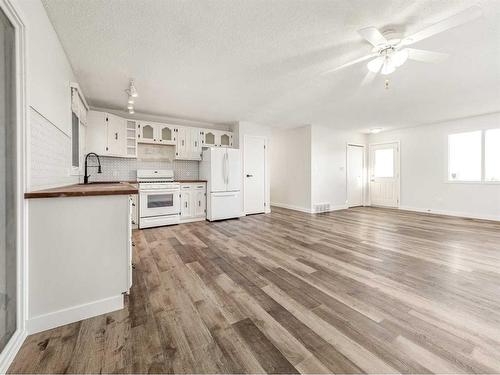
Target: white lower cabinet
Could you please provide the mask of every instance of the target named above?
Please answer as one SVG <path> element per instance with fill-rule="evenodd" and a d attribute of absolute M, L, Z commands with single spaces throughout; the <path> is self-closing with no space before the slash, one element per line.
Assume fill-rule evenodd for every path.
<path fill-rule="evenodd" d="M 131 209 L 131 222 L 133 230 L 138 228 L 138 196 L 137 194 L 135 195 L 131 195 L 132 208 Z"/>
<path fill-rule="evenodd" d="M 206 183 L 181 183 L 181 210 L 180 221 L 184 222 L 201 221 L 206 219 Z"/>

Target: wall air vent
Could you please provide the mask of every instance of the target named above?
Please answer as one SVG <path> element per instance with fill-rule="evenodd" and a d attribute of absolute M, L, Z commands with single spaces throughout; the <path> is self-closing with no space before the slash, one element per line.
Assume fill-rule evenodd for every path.
<path fill-rule="evenodd" d="M 320 213 L 329 212 L 330 210 L 330 203 L 320 203 L 314 205 L 314 213 Z"/>

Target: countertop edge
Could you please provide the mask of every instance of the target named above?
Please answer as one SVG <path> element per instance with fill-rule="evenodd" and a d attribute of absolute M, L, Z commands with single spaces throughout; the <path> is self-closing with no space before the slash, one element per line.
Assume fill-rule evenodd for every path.
<path fill-rule="evenodd" d="M 117 189 L 102 189 L 97 184 L 93 190 L 77 190 L 78 184 L 43 190 L 24 193 L 24 198 L 27 199 L 52 198 L 67 197 L 78 197 L 99 196 L 122 195 L 131 195 L 138 194 L 139 190 L 128 183 L 116 183 L 122 185 L 114 187 Z"/>

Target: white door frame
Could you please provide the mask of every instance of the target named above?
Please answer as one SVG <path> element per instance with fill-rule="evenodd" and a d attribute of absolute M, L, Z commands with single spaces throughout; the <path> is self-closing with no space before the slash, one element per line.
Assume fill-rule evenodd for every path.
<path fill-rule="evenodd" d="M 264 136 L 251 135 L 245 134 L 243 138 L 242 157 L 242 163 L 243 169 L 242 167 L 243 189 L 243 214 L 246 215 L 245 198 L 245 193 L 247 185 L 247 180 L 245 176 L 246 165 L 245 164 L 245 146 L 247 138 L 255 138 L 264 140 L 264 146 L 265 144 L 264 153 L 264 185 L 265 193 L 264 191 L 265 203 L 265 209 L 264 213 L 270 213 L 270 205 L 267 188 L 267 182 L 269 177 L 268 174 L 269 169 L 268 166 L 268 138 Z"/>
<path fill-rule="evenodd" d="M 26 325 L 28 302 L 27 247 L 28 240 L 27 221 L 27 205 L 23 195 L 27 188 L 29 164 L 28 157 L 28 111 L 29 105 L 27 99 L 27 77 L 26 54 L 26 26 L 14 0 L 0 0 L 0 8 L 15 28 L 15 50 L 16 68 L 15 82 L 16 88 L 16 107 L 17 129 L 16 136 L 17 150 L 17 165 L 16 169 L 17 175 L 17 196 L 16 200 L 17 212 L 17 236 L 16 240 L 17 250 L 17 323 L 16 331 L 0 355 L 0 373 L 6 372 L 26 337 Z"/>
<path fill-rule="evenodd" d="M 363 160 L 362 187 L 362 206 L 366 206 L 366 195 L 365 197 L 366 189 L 365 190 L 366 182 L 367 171 L 366 164 L 366 146 L 363 144 L 349 142 L 347 143 L 346 144 L 346 171 L 345 175 L 346 181 L 346 206 L 349 207 L 348 196 L 348 188 L 349 190 L 348 181 L 348 167 L 349 163 L 348 156 L 348 146 L 362 147 L 363 153 Z"/>
<path fill-rule="evenodd" d="M 401 201 L 400 196 L 400 185 L 401 177 L 400 179 L 401 165 L 400 161 L 401 157 L 401 149 L 399 140 L 392 141 L 388 141 L 372 143 L 369 143 L 368 148 L 368 163 L 367 174 L 368 196 L 368 201 L 371 206 L 371 189 L 370 185 L 371 167 L 372 163 L 371 162 L 371 147 L 374 146 L 397 143 L 397 155 L 395 161 L 396 161 L 397 169 L 396 174 L 397 172 L 397 181 L 396 185 L 397 189 L 397 206 L 391 208 L 400 208 Z"/>

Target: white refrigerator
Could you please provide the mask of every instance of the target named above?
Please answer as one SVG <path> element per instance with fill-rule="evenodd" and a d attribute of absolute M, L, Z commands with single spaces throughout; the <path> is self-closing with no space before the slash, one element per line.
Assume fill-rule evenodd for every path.
<path fill-rule="evenodd" d="M 207 219 L 210 221 L 241 217 L 242 207 L 240 188 L 242 176 L 240 160 L 240 149 L 213 147 L 204 150 L 202 154 L 202 160 L 200 164 L 200 179 L 207 180 Z"/>

